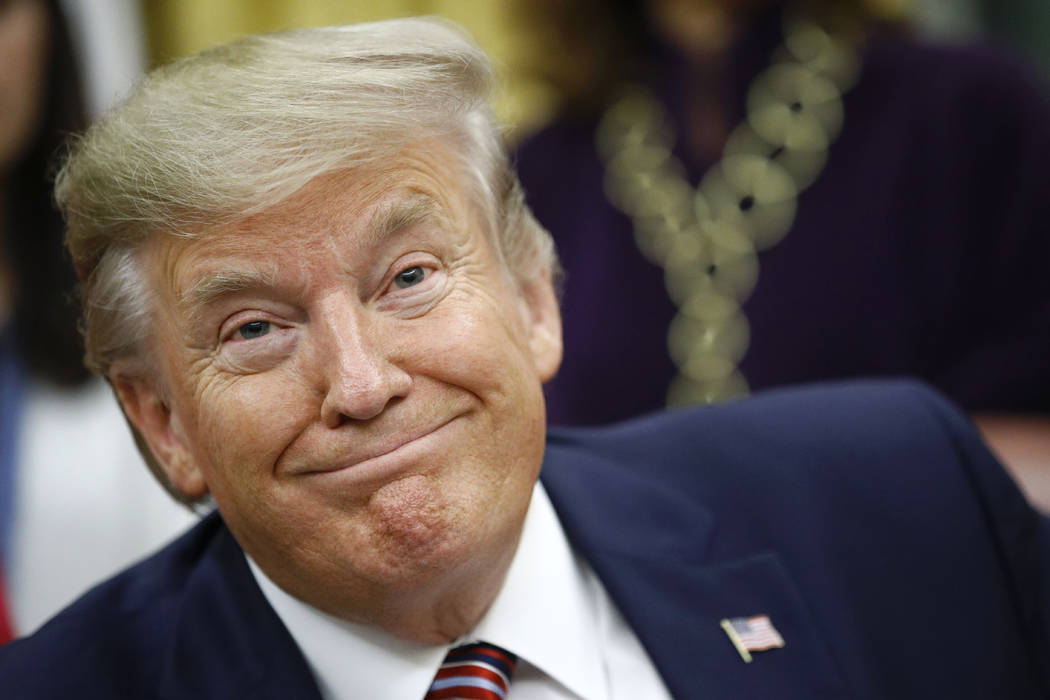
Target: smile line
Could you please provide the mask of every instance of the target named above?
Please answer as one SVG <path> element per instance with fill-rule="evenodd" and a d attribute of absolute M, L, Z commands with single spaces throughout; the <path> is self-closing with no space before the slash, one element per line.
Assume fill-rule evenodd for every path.
<path fill-rule="evenodd" d="M 302 472 L 302 474 L 324 474 L 333 473 L 349 469 L 353 469 L 370 461 L 378 459 L 391 454 L 415 442 L 435 433 L 451 423 L 461 416 L 457 415 L 431 429 L 409 438 L 382 452 L 366 456 L 349 464 L 339 466 L 329 469 L 315 469 Z"/>

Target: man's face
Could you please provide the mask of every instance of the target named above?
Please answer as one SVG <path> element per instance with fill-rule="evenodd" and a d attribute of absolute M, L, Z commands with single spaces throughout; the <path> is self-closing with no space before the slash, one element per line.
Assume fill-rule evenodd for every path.
<path fill-rule="evenodd" d="M 441 151 L 418 149 L 381 170 L 353 171 L 317 179 L 293 198 L 264 213 L 193 240 L 158 239 L 146 249 L 144 260 L 157 296 L 153 346 L 166 391 L 154 392 L 148 382 L 116 382 L 128 412 L 177 487 L 194 496 L 209 490 L 239 542 L 271 578 L 298 597 L 335 614 L 369 623 L 366 611 L 429 587 L 467 585 L 479 566 L 509 562 L 542 459 L 545 420 L 541 386 L 560 362 L 560 331 L 556 304 L 546 275 L 522 287 L 508 275 Z"/>

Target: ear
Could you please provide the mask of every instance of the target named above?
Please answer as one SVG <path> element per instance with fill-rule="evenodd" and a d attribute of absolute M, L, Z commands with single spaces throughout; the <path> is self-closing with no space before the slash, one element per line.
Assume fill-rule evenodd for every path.
<path fill-rule="evenodd" d="M 559 305 L 553 285 L 550 268 L 545 268 L 532 279 L 522 284 L 522 292 L 526 308 L 526 319 L 530 348 L 537 374 L 543 383 L 549 380 L 556 374 L 561 362 L 563 349 L 561 320 Z"/>
<path fill-rule="evenodd" d="M 207 493 L 207 485 L 203 475 L 191 453 L 178 415 L 171 410 L 170 402 L 163 397 L 155 385 L 161 378 L 146 379 L 141 371 L 130 372 L 115 364 L 110 373 L 110 380 L 121 403 L 126 416 L 145 441 L 154 457 L 173 487 L 193 501 L 202 497 Z"/>

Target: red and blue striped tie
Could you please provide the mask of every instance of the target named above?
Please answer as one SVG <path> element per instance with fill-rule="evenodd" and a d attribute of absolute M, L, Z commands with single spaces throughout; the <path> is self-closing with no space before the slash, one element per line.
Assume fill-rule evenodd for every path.
<path fill-rule="evenodd" d="M 473 643 L 450 650 L 423 700 L 505 700 L 517 658 L 514 654 L 493 645 L 485 643 Z"/>

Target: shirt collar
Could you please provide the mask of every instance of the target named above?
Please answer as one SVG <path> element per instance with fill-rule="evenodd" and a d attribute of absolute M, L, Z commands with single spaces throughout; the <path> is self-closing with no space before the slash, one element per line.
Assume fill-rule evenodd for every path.
<path fill-rule="evenodd" d="M 299 647 L 313 672 L 325 700 L 339 700 L 362 697 L 423 697 L 445 654 L 445 648 L 403 641 L 372 627 L 351 623 L 321 611 L 293 597 L 278 586 L 245 554 L 255 580 Z"/>
<path fill-rule="evenodd" d="M 593 697 L 605 686 L 594 603 L 589 594 L 585 568 L 572 551 L 544 489 L 536 483 L 518 547 L 501 590 L 473 632 L 453 645 L 480 639 L 507 648 L 581 697 Z M 423 697 L 449 647 L 417 644 L 400 640 L 372 627 L 350 623 L 313 608 L 283 591 L 246 555 L 252 573 L 266 597 L 302 651 L 326 700 L 363 697 Z"/>
<path fill-rule="evenodd" d="M 605 683 L 595 605 L 588 583 L 585 566 L 572 551 L 554 509 L 541 485 L 537 483 L 526 519 L 521 541 L 503 586 L 487 613 L 478 624 L 471 638 L 490 642 L 510 650 L 581 697 L 601 697 Z"/>

